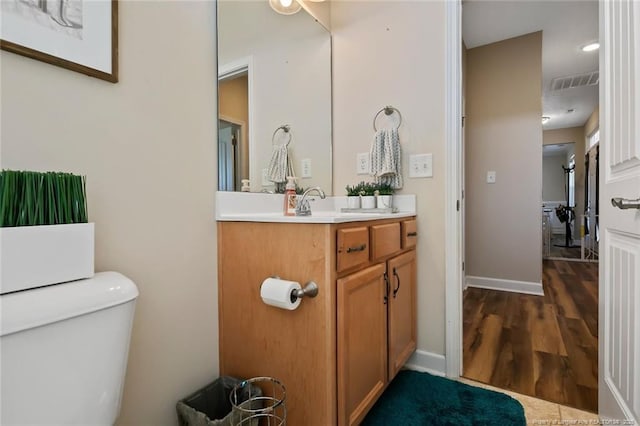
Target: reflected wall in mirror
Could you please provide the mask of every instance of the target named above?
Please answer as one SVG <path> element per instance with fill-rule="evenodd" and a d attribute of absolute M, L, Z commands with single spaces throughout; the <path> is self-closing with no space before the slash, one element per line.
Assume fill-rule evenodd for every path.
<path fill-rule="evenodd" d="M 279 141 L 274 139 L 274 130 L 285 124 L 290 126 L 291 141 L 289 145 L 289 153 L 299 187 L 321 186 L 329 194 L 332 188 L 331 141 L 331 38 L 329 32 L 304 10 L 292 15 L 280 15 L 271 9 L 267 0 L 261 1 L 218 1 L 219 155 L 219 190 L 240 190 L 243 179 L 249 179 L 251 192 L 274 191 L 276 187 L 265 175 L 274 150 Z M 303 161 L 307 166 L 303 171 Z"/>
<path fill-rule="evenodd" d="M 561 202 L 566 205 L 569 199 L 569 206 L 575 206 L 575 196 L 574 192 L 575 184 L 575 177 L 573 172 L 569 176 L 569 180 L 571 184 L 567 186 L 567 176 L 562 167 L 568 168 L 575 163 L 575 143 L 560 144 L 548 145 L 543 146 L 543 202 Z"/>

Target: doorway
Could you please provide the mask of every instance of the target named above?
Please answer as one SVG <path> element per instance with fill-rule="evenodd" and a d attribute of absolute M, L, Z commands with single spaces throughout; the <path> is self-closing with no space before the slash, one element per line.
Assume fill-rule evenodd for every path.
<path fill-rule="evenodd" d="M 250 119 L 249 82 L 249 70 L 247 66 L 241 66 L 219 76 L 218 92 L 219 106 L 218 129 L 218 191 L 241 191 L 243 180 L 247 183 L 250 178 L 250 142 L 248 124 Z"/>
<path fill-rule="evenodd" d="M 240 189 L 239 185 L 241 164 L 240 149 L 240 143 L 243 133 L 242 129 L 243 125 L 238 122 L 233 122 L 231 118 L 224 119 L 219 117 L 218 126 L 218 191 L 236 191 Z"/>
<path fill-rule="evenodd" d="M 462 307 L 462 375 L 467 378 L 588 411 L 598 412 L 598 264 L 582 259 L 582 239 L 598 237 L 586 207 L 588 199 L 586 126 L 598 109 L 597 102 L 597 54 L 590 57 L 577 56 L 580 46 L 598 39 L 598 11 L 596 2 L 509 2 L 468 2 L 463 6 L 462 33 L 467 49 L 463 49 L 465 110 L 464 205 L 465 274 Z M 570 66 L 555 62 L 549 67 L 549 60 L 559 61 L 561 47 L 571 47 L 569 62 L 584 64 L 582 69 L 571 70 Z M 556 165 L 544 171 L 543 146 L 557 145 Z M 557 192 L 545 197 L 543 177 L 551 178 L 551 168 L 557 176 Z M 576 94 L 583 91 L 591 95 L 591 105 Z M 464 21 L 466 12 L 477 15 L 477 22 Z M 570 35 L 564 35 L 548 25 L 554 22 Z M 484 29 L 497 39 L 483 36 Z M 555 257 L 555 248 L 566 250 Z"/>

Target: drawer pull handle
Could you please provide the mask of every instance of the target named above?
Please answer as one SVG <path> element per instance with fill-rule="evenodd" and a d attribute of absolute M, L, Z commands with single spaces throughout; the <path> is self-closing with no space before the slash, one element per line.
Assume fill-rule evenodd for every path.
<path fill-rule="evenodd" d="M 393 274 L 395 277 L 397 281 L 397 286 L 393 291 L 393 298 L 396 298 L 397 293 L 398 293 L 400 286 L 400 278 L 397 272 L 396 268 L 393 269 Z"/>
<path fill-rule="evenodd" d="M 348 253 L 363 251 L 365 250 L 366 246 L 366 244 L 362 244 L 362 245 L 354 247 L 348 247 L 346 251 Z"/>
<path fill-rule="evenodd" d="M 415 232 L 411 232 L 407 233 L 407 237 L 415 237 L 417 236 L 417 232 L 413 231 Z"/>

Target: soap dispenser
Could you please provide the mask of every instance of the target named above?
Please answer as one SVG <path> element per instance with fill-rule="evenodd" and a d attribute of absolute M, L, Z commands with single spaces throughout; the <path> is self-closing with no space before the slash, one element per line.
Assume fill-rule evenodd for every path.
<path fill-rule="evenodd" d="M 284 199 L 284 210 L 283 212 L 285 216 L 295 216 L 296 212 L 297 201 L 296 188 L 295 180 L 296 178 L 292 176 L 287 176 L 287 183 L 285 188 Z"/>

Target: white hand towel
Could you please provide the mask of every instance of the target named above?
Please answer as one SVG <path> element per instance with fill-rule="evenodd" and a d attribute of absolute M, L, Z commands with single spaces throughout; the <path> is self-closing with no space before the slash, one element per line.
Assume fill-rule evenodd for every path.
<path fill-rule="evenodd" d="M 402 189 L 403 183 L 401 161 L 402 157 L 398 129 L 381 129 L 376 132 L 371 148 L 370 153 L 371 174 L 377 183 L 388 183 L 395 189 Z"/>

